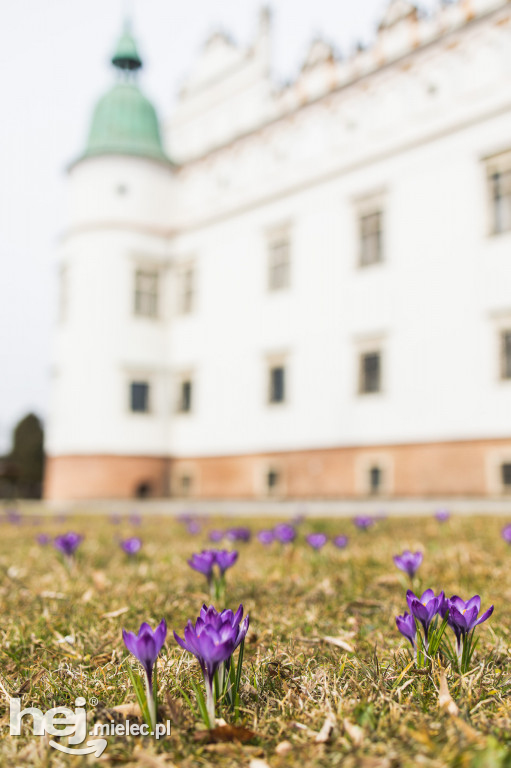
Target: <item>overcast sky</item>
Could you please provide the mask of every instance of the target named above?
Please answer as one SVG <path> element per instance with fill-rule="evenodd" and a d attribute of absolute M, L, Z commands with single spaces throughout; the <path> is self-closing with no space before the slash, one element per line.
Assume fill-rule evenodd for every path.
<path fill-rule="evenodd" d="M 163 117 L 169 115 L 179 86 L 208 36 L 218 28 L 228 32 L 242 45 L 254 36 L 260 0 L 58 0 L 4 0 L 0 4 L 0 75 L 1 81 L 0 168 L 0 454 L 9 448 L 12 426 L 30 410 L 44 418 L 47 414 L 52 330 L 55 317 L 56 289 L 55 247 L 59 234 L 66 226 L 66 165 L 83 150 L 94 103 L 114 80 L 108 62 L 118 37 L 125 10 L 129 8 L 144 65 L 140 83 Z M 341 53 L 349 54 L 358 41 L 370 41 L 388 0 L 273 0 L 273 68 L 275 80 L 292 79 L 313 36 L 321 35 L 333 43 Z M 431 7 L 436 0 L 423 0 L 422 6 Z"/>

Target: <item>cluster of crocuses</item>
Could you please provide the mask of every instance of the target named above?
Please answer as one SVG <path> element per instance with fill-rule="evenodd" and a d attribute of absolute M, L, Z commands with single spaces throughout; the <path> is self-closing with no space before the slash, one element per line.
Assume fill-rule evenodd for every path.
<path fill-rule="evenodd" d="M 270 545 L 276 541 L 283 545 L 290 544 L 295 541 L 297 534 L 295 525 L 287 523 L 279 523 L 272 529 L 264 529 L 258 532 L 257 537 L 260 542 L 265 545 Z M 309 533 L 305 538 L 307 542 L 313 549 L 318 550 L 322 549 L 328 540 L 328 536 L 321 532 Z M 347 546 L 348 538 L 343 535 L 339 535 L 332 538 L 333 545 L 341 549 Z"/>
<path fill-rule="evenodd" d="M 219 612 L 211 604 L 208 608 L 204 603 L 195 622 L 189 621 L 184 630 L 184 640 L 174 631 L 174 637 L 179 645 L 197 658 L 203 675 L 206 695 L 192 682 L 198 707 L 207 728 L 215 727 L 217 702 L 222 699 L 237 715 L 239 707 L 239 690 L 243 660 L 244 642 L 249 626 L 249 615 L 244 618 L 242 604 L 235 613 L 229 609 Z M 145 720 L 154 733 L 158 712 L 158 703 L 155 665 L 166 638 L 167 627 L 164 618 L 154 631 L 144 622 L 136 635 L 123 629 L 123 639 L 127 649 L 141 662 L 145 682 L 129 666 L 128 669 L 141 711 Z M 233 654 L 239 647 L 238 662 L 234 665 Z M 189 701 L 187 694 L 183 692 L 184 697 Z"/>
<path fill-rule="evenodd" d="M 442 590 L 436 597 L 432 589 L 426 589 L 419 598 L 409 589 L 406 596 L 409 611 L 395 618 L 399 630 L 411 643 L 418 665 L 423 667 L 436 654 L 442 643 L 442 649 L 451 661 L 457 664 L 461 672 L 467 672 L 477 642 L 474 638 L 475 628 L 490 617 L 494 609 L 493 605 L 480 616 L 481 600 L 478 594 L 466 601 L 457 595 L 447 598 Z M 452 628 L 456 641 L 456 649 L 454 653 L 449 640 L 443 636 L 447 625 Z"/>
<path fill-rule="evenodd" d="M 187 561 L 191 568 L 205 575 L 207 580 L 212 597 L 217 600 L 223 599 L 225 592 L 225 574 L 228 569 L 234 565 L 238 558 L 238 552 L 234 550 L 207 549 L 195 554 Z"/>
<path fill-rule="evenodd" d="M 68 562 L 72 561 L 83 539 L 83 535 L 71 531 L 64 534 L 57 536 L 53 539 L 53 544 L 56 549 L 63 554 Z M 119 545 L 125 554 L 132 556 L 136 555 L 142 548 L 142 542 L 140 538 L 134 536 L 119 540 Z M 42 533 L 36 537 L 37 542 L 42 546 L 48 545 L 52 540 L 48 534 Z"/>

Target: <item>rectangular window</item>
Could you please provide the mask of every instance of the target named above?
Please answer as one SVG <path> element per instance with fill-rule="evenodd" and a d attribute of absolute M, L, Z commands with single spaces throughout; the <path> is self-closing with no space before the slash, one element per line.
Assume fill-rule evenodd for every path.
<path fill-rule="evenodd" d="M 377 393 L 381 391 L 381 353 L 378 351 L 371 351 L 360 354 L 359 373 L 359 391 L 361 394 L 370 393 Z"/>
<path fill-rule="evenodd" d="M 511 492 L 511 462 L 509 463 L 506 462 L 501 465 L 501 470 L 502 486 L 505 492 Z"/>
<path fill-rule="evenodd" d="M 288 231 L 283 231 L 271 235 L 268 242 L 268 289 L 271 291 L 277 291 L 287 289 L 290 284 L 290 240 Z"/>
<path fill-rule="evenodd" d="M 193 264 L 186 264 L 180 266 L 178 274 L 178 310 L 179 314 L 184 315 L 190 314 L 194 311 L 195 299 L 195 283 L 196 277 L 195 272 L 195 268 Z"/>
<path fill-rule="evenodd" d="M 148 382 L 134 381 L 130 385 L 130 408 L 132 412 L 143 413 L 149 412 L 149 386 Z"/>
<path fill-rule="evenodd" d="M 490 232 L 495 235 L 511 231 L 511 150 L 487 159 L 486 163 L 488 184 L 488 193 L 490 212 Z"/>
<path fill-rule="evenodd" d="M 381 210 L 376 210 L 369 213 L 360 214 L 359 221 L 360 252 L 359 259 L 359 265 L 363 267 L 379 263 L 383 261 L 383 214 Z"/>
<path fill-rule="evenodd" d="M 269 403 L 283 403 L 285 400 L 285 367 L 282 365 L 272 365 L 269 369 Z"/>
<path fill-rule="evenodd" d="M 501 379 L 506 380 L 511 380 L 511 330 L 505 330 L 501 332 Z"/>
<path fill-rule="evenodd" d="M 135 273 L 134 315 L 141 317 L 157 318 L 158 314 L 158 289 L 159 275 L 156 270 L 151 270 L 137 269 Z"/>
<path fill-rule="evenodd" d="M 372 466 L 369 471 L 369 490 L 371 495 L 377 495 L 380 493 L 382 486 L 382 471 L 380 467 L 376 466 Z"/>
<path fill-rule="evenodd" d="M 180 413 L 190 413 L 192 410 L 193 383 L 191 377 L 185 377 L 179 382 L 178 389 L 177 412 Z"/>

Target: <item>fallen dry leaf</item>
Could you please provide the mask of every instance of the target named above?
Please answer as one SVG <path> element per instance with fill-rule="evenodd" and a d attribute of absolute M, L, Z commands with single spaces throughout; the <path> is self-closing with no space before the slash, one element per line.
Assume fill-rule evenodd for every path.
<path fill-rule="evenodd" d="M 357 725 L 352 723 L 351 723 L 346 717 L 343 722 L 344 729 L 347 734 L 355 746 L 359 746 L 363 742 L 364 733 L 363 729 Z"/>
<path fill-rule="evenodd" d="M 137 703 L 129 703 L 115 706 L 111 708 L 112 711 L 117 712 L 121 714 L 126 717 L 133 716 L 142 719 L 142 713 L 140 708 Z"/>
<path fill-rule="evenodd" d="M 453 716 L 457 716 L 459 713 L 459 709 L 454 700 L 453 700 L 449 691 L 445 673 L 442 669 L 439 674 L 439 706 Z"/>
<path fill-rule="evenodd" d="M 110 583 L 103 571 L 94 571 L 92 574 L 92 579 L 95 586 L 98 591 L 104 590 Z"/>
<path fill-rule="evenodd" d="M 255 758 L 251 760 L 249 764 L 249 768 L 270 768 L 269 764 L 263 759 L 257 758 Z"/>
<path fill-rule="evenodd" d="M 283 741 L 278 744 L 275 750 L 276 754 L 281 755 L 279 756 L 284 756 L 288 754 L 292 751 L 293 748 L 291 742 L 287 741 Z"/>
<path fill-rule="evenodd" d="M 316 734 L 315 741 L 317 743 L 324 743 L 328 742 L 330 738 L 334 728 L 336 724 L 336 720 L 333 714 L 329 713 L 326 718 L 324 723 L 320 731 Z"/>
<path fill-rule="evenodd" d="M 257 736 L 254 732 L 242 726 L 225 725 L 221 725 L 209 730 L 202 730 L 195 733 L 195 739 L 199 741 L 208 741 L 216 743 L 221 742 L 234 742 L 245 743 Z"/>
<path fill-rule="evenodd" d="M 347 652 L 354 653 L 354 648 L 347 642 L 343 638 L 339 637 L 327 636 L 323 636 L 323 641 L 341 648 Z"/>
<path fill-rule="evenodd" d="M 118 609 L 101 615 L 101 618 L 115 618 L 124 614 L 128 612 L 129 611 L 129 607 L 128 606 L 124 606 L 124 607 Z"/>

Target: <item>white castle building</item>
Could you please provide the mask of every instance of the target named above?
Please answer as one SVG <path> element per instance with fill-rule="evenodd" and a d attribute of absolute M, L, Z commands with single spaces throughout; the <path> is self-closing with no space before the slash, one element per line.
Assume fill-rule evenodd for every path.
<path fill-rule="evenodd" d="M 45 492 L 48 499 L 166 496 L 201 498 L 352 498 L 376 495 L 401 497 L 496 496 L 511 492 L 511 3 L 504 0 L 461 0 L 444 4 L 434 15 L 424 16 L 407 0 L 391 0 L 372 46 L 341 60 L 323 40 L 313 42 L 297 80 L 279 88 L 270 78 L 270 17 L 262 10 L 254 43 L 244 50 L 220 33 L 210 38 L 183 88 L 169 124 L 159 126 L 155 111 L 136 84 L 140 58 L 127 28 L 112 61 L 119 73 L 115 84 L 96 106 L 86 149 L 68 171 L 72 213 L 60 249 L 61 305 L 56 344 Z"/>

